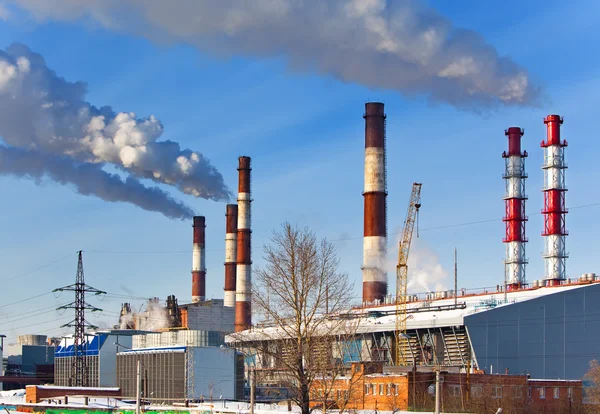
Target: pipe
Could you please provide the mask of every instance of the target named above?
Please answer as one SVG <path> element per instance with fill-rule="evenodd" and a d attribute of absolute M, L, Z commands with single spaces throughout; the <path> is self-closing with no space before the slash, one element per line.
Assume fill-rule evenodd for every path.
<path fill-rule="evenodd" d="M 239 157 L 238 212 L 237 249 L 236 255 L 237 257 L 236 276 L 236 300 L 235 323 L 235 331 L 238 332 L 250 328 L 251 324 L 251 212 L 251 187 L 250 174 L 251 168 L 250 164 L 251 158 L 244 155 Z"/>
<path fill-rule="evenodd" d="M 545 239 L 545 249 L 543 255 L 545 263 L 545 273 L 546 285 L 550 286 L 559 285 L 561 281 L 566 279 L 566 260 L 568 256 L 565 249 L 565 240 L 568 233 L 565 227 L 565 216 L 567 212 L 565 205 L 565 194 L 567 190 L 565 183 L 565 171 L 567 167 L 564 158 L 564 149 L 568 144 L 566 140 L 561 141 L 560 130 L 563 120 L 559 115 L 549 115 L 543 120 L 547 127 L 547 141 L 542 141 L 541 146 L 544 150 L 544 162 L 543 166 L 544 176 L 544 208 L 541 212 L 544 216 L 544 230 L 542 235 Z"/>
<path fill-rule="evenodd" d="M 205 216 L 193 216 L 193 250 L 192 273 L 192 302 L 196 303 L 205 300 L 205 278 L 206 274 L 205 261 Z"/>
<path fill-rule="evenodd" d="M 225 246 L 226 250 L 225 257 L 225 275 L 224 298 L 224 307 L 235 307 L 236 299 L 236 262 L 238 219 L 238 206 L 235 204 L 228 204 L 226 207 L 226 227 Z"/>
<path fill-rule="evenodd" d="M 504 198 L 505 204 L 505 215 L 503 219 L 505 223 L 505 236 L 503 240 L 506 248 L 505 267 L 505 282 L 506 289 L 513 290 L 519 289 L 525 282 L 525 267 L 528 262 L 525 256 L 525 244 L 527 240 L 525 233 L 525 224 L 527 220 L 525 213 L 525 203 L 527 199 L 525 192 L 525 180 L 528 176 L 525 172 L 525 159 L 528 155 L 526 151 L 521 152 L 521 141 L 524 131 L 518 127 L 511 127 L 504 131 L 508 139 L 508 152 L 503 152 L 502 156 L 505 161 L 505 171 L 503 175 L 506 185 L 506 190 Z"/>
<path fill-rule="evenodd" d="M 385 270 L 386 249 L 387 241 L 386 196 L 386 165 L 385 142 L 385 121 L 384 104 L 377 102 L 365 103 L 365 149 L 364 210 L 363 264 L 361 268 L 363 275 L 363 292 L 362 297 L 363 303 L 376 301 L 383 302 L 387 294 L 387 276 Z"/>

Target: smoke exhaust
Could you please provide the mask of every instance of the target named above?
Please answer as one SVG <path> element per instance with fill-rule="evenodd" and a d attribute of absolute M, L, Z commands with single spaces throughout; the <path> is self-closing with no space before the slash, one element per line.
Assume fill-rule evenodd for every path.
<path fill-rule="evenodd" d="M 205 300 L 205 280 L 206 276 L 205 257 L 205 216 L 195 216 L 193 219 L 193 250 L 192 273 L 192 302 L 196 303 Z"/>
<path fill-rule="evenodd" d="M 564 149 L 568 144 L 566 140 L 561 141 L 560 130 L 563 120 L 559 115 L 549 115 L 543 120 L 547 127 L 547 141 L 542 141 L 541 146 L 544 150 L 544 184 L 543 188 L 544 198 L 544 208 L 542 212 L 544 216 L 544 230 L 542 234 L 545 240 L 545 248 L 543 256 L 545 263 L 545 279 L 548 286 L 559 285 L 566 277 L 566 260 L 568 256 L 565 249 L 565 241 L 567 234 L 565 222 L 565 216 L 567 212 L 565 205 L 565 194 L 567 190 L 565 183 L 565 171 L 567 167 L 564 158 Z"/>
<path fill-rule="evenodd" d="M 226 250 L 225 257 L 225 275 L 224 298 L 224 306 L 229 307 L 236 307 L 236 261 L 238 221 L 238 206 L 234 204 L 228 204 L 226 207 L 226 227 L 225 246 Z"/>
<path fill-rule="evenodd" d="M 505 204 L 505 216 L 503 220 L 506 226 L 506 231 L 504 241 L 506 248 L 505 268 L 507 289 L 518 289 L 526 282 L 525 275 L 525 268 L 527 261 L 525 254 L 525 244 L 527 240 L 525 233 L 525 224 L 527 220 L 525 213 L 525 203 L 527 199 L 525 192 L 525 180 L 528 176 L 525 172 L 525 159 L 528 155 L 526 151 L 521 152 L 521 141 L 524 131 L 518 127 L 510 127 L 504 132 L 508 139 L 508 152 L 504 152 L 502 156 L 505 160 L 505 172 L 503 176 L 506 183 Z"/>
<path fill-rule="evenodd" d="M 236 300 L 235 323 L 235 331 L 238 332 L 248 329 L 251 325 L 251 213 L 251 185 L 250 174 L 251 168 L 250 166 L 251 158 L 246 156 L 241 156 L 239 158 L 238 213 L 237 248 L 236 285 Z"/>
<path fill-rule="evenodd" d="M 363 303 L 376 301 L 383 302 L 387 294 L 387 276 L 385 270 L 387 235 L 386 202 L 386 179 L 385 122 L 384 103 L 372 102 L 365 105 L 365 163 L 364 200 L 364 227 L 363 264 L 361 268 L 363 273 L 363 292 L 362 297 Z"/>

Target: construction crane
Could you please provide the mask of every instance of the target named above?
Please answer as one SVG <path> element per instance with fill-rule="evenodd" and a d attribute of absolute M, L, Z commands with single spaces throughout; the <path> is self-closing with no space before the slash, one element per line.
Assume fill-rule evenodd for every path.
<path fill-rule="evenodd" d="M 421 183 L 414 182 L 412 187 L 412 191 L 403 229 L 402 237 L 399 243 L 398 260 L 396 271 L 396 356 L 395 362 L 397 366 L 406 365 L 406 360 L 401 349 L 401 343 L 407 339 L 406 329 L 407 311 L 407 289 L 408 269 L 407 264 L 414 227 L 418 219 L 418 213 L 421 206 L 420 201 Z"/>

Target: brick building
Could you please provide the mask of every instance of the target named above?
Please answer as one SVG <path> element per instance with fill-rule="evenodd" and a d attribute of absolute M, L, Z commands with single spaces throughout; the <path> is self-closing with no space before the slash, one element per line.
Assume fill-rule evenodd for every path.
<path fill-rule="evenodd" d="M 109 387 L 111 388 L 81 387 L 44 386 L 32 385 L 28 385 L 26 388 L 26 403 L 38 403 L 44 400 L 53 399 L 63 399 L 70 396 L 105 397 L 121 397 L 121 392 L 119 388 Z"/>
<path fill-rule="evenodd" d="M 557 412 L 576 413 L 580 411 L 582 404 L 582 382 L 561 380 L 531 380 L 525 375 L 500 375 L 453 373 L 441 372 L 441 402 L 443 410 L 456 412 L 467 410 L 477 412 L 487 412 L 501 407 L 509 412 Z M 372 363 L 354 363 L 350 371 L 347 375 L 316 380 L 311 390 L 312 407 L 326 405 L 349 410 L 371 410 L 392 411 L 414 409 L 433 409 L 435 402 L 435 372 L 384 372 L 382 364 Z"/>

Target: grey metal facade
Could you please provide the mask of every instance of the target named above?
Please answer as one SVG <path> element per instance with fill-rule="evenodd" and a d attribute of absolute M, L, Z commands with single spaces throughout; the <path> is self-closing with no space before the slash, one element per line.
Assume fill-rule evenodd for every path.
<path fill-rule="evenodd" d="M 588 370 L 590 361 L 594 359 L 600 360 L 600 284 L 594 284 L 581 288 L 559 292 L 470 315 L 464 318 L 478 367 L 488 372 L 503 373 L 508 369 L 510 373 L 529 373 L 532 378 L 557 379 L 581 379 Z"/>

